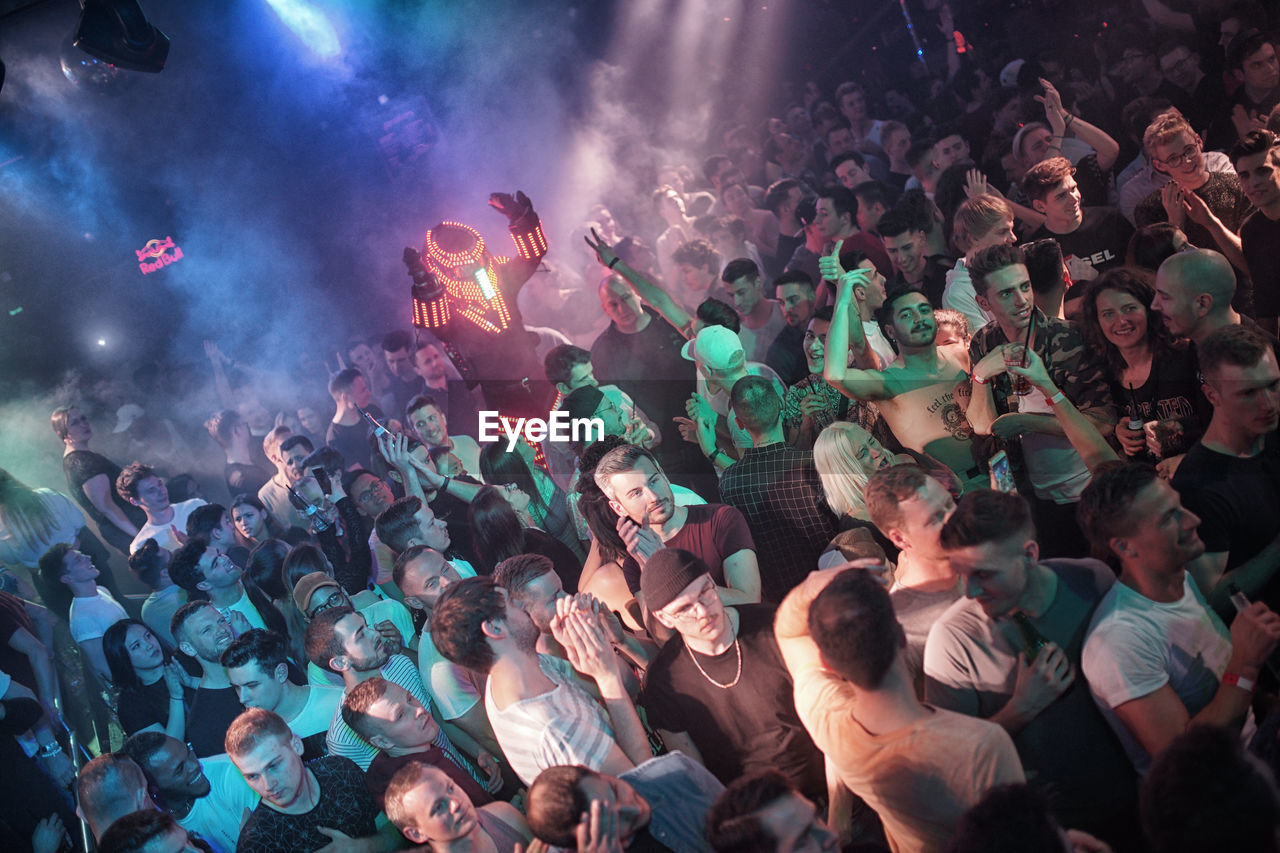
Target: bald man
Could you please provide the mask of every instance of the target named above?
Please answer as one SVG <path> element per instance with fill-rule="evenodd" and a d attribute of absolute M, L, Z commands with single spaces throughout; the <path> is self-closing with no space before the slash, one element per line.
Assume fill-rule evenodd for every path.
<path fill-rule="evenodd" d="M 1226 257 L 1214 250 L 1198 249 L 1172 254 L 1159 268 L 1156 279 L 1156 294 L 1150 307 L 1164 318 L 1165 324 L 1174 335 L 1188 337 L 1198 344 L 1215 331 L 1226 326 L 1241 324 L 1242 318 L 1231 306 L 1237 283 L 1235 272 Z"/>
<path fill-rule="evenodd" d="M 124 755 L 107 753 L 93 759 L 82 768 L 77 778 L 76 787 L 78 805 L 77 812 L 88 824 L 96 840 L 120 817 L 141 810 L 155 807 L 148 796 L 146 776 L 132 759 Z"/>
<path fill-rule="evenodd" d="M 615 385 L 631 397 L 642 410 L 650 415 L 662 431 L 662 442 L 654 451 L 663 468 L 674 482 L 695 490 L 707 500 L 718 497 L 717 481 L 710 465 L 695 445 L 683 440 L 673 418 L 686 416 L 685 403 L 696 389 L 694 363 L 680 356 L 685 340 L 680 331 L 651 308 L 643 305 L 624 279 L 614 273 L 600 284 L 599 293 L 603 310 L 612 322 L 591 345 L 591 360 L 598 383 Z"/>

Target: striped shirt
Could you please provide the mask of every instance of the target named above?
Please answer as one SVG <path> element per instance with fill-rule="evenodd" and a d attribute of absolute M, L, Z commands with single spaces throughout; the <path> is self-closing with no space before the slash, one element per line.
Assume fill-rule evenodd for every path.
<path fill-rule="evenodd" d="M 327 744 L 330 755 L 342 756 L 356 763 L 362 771 L 367 771 L 378 750 L 358 735 L 342 718 L 342 702 L 339 702 L 328 731 Z M 402 687 L 423 705 L 435 717 L 437 712 L 422 685 L 417 666 L 406 655 L 394 654 L 383 666 L 379 675 L 385 679 Z M 488 780 L 478 777 L 470 764 L 461 757 L 442 729 L 433 743 L 446 752 L 456 763 L 465 768 L 483 785 Z M 341 694 L 344 702 L 346 691 Z"/>
<path fill-rule="evenodd" d="M 604 709 L 574 683 L 571 675 L 558 668 L 556 660 L 540 653 L 538 660 L 540 668 L 557 686 L 548 693 L 511 703 L 505 710 L 498 710 L 492 696 L 492 679 L 485 683 L 485 708 L 500 746 L 514 771 L 526 785 L 531 784 L 542 770 L 552 766 L 581 764 L 593 770 L 601 769 L 615 743 L 613 731 Z"/>

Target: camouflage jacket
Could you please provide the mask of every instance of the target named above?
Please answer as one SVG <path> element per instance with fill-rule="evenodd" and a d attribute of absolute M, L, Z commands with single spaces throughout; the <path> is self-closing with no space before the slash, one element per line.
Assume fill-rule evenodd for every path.
<path fill-rule="evenodd" d="M 1105 362 L 1101 353 L 1090 352 L 1079 329 L 1075 325 L 1056 318 L 1049 318 L 1037 309 L 1036 314 L 1036 339 L 1033 348 L 1042 359 L 1054 383 L 1079 410 L 1096 418 L 1115 423 L 1118 416 L 1106 377 Z M 970 344 L 971 363 L 975 365 L 994 348 L 1009 342 L 998 323 L 992 321 L 974 334 Z M 1014 392 L 1009 374 L 1001 373 L 990 381 L 996 411 L 1000 414 L 1018 411 L 1017 396 Z"/>

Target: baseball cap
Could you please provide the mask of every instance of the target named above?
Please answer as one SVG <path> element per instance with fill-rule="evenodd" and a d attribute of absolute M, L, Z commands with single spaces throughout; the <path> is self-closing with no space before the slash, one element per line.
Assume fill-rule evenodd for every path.
<path fill-rule="evenodd" d="M 745 362 L 745 354 L 741 341 L 736 333 L 723 326 L 711 325 L 703 328 L 696 337 L 685 344 L 680 353 L 686 359 L 700 363 L 712 370 L 723 371 L 742 366 Z"/>

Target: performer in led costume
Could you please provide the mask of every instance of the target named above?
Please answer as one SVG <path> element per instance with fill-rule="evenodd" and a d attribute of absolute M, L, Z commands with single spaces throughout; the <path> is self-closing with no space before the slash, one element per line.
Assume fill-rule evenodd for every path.
<path fill-rule="evenodd" d="M 490 194 L 489 204 L 507 217 L 517 256 L 512 258 L 491 255 L 477 230 L 459 222 L 444 221 L 426 232 L 422 253 L 406 247 L 403 258 L 413 280 L 413 324 L 436 335 L 469 387 L 481 386 L 487 405 L 507 417 L 547 417 L 555 397 L 555 389 L 545 379 L 535 348 L 539 338 L 525 329 L 517 303 L 519 291 L 536 270 L 548 247 L 540 220 L 526 195 L 519 190 L 515 196 L 503 193 Z"/>

